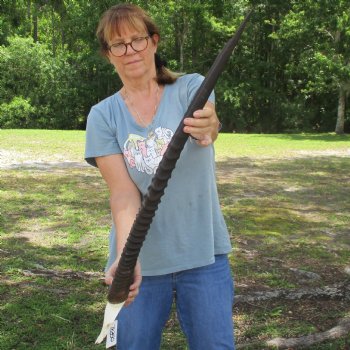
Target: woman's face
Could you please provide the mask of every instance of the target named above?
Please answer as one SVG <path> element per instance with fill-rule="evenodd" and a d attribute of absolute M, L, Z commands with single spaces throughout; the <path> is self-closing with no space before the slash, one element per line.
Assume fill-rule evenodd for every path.
<path fill-rule="evenodd" d="M 159 38 L 156 34 L 148 38 L 148 44 L 145 50 L 137 52 L 129 45 L 127 45 L 127 49 L 125 55 L 118 57 L 114 56 L 109 50 L 108 56 L 109 60 L 116 70 L 123 82 L 127 80 L 141 79 L 149 77 L 152 80 L 156 75 L 154 56 L 156 52 Z M 147 36 L 147 31 L 134 28 L 125 25 L 120 28 L 120 35 L 116 34 L 109 43 L 110 46 L 120 43 L 129 43 L 134 39 Z"/>

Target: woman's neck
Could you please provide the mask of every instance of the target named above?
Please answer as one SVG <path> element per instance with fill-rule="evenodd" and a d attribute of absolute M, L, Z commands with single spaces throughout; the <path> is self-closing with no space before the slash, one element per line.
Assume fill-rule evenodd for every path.
<path fill-rule="evenodd" d="M 152 79 L 144 82 L 124 82 L 123 87 L 128 93 L 134 95 L 138 95 L 142 94 L 143 95 L 147 95 L 151 94 L 156 90 L 158 85 L 156 81 Z"/>
<path fill-rule="evenodd" d="M 144 127 L 148 127 L 152 122 L 153 119 L 156 114 L 159 103 L 160 102 L 161 88 L 154 79 L 145 84 L 145 85 L 136 87 L 132 85 L 124 85 L 120 92 L 130 112 L 133 116 L 138 124 Z"/>

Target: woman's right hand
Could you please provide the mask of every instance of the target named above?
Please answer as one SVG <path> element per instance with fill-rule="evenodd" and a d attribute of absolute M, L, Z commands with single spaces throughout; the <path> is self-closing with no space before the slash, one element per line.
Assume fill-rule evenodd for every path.
<path fill-rule="evenodd" d="M 139 293 L 139 288 L 141 284 L 142 280 L 141 267 L 139 261 L 137 261 L 134 272 L 134 281 L 132 285 L 130 286 L 127 300 L 125 302 L 124 306 L 127 306 L 131 304 Z M 118 265 L 119 259 L 118 257 L 107 271 L 106 270 L 105 277 L 105 282 L 107 285 L 111 285 Z"/>

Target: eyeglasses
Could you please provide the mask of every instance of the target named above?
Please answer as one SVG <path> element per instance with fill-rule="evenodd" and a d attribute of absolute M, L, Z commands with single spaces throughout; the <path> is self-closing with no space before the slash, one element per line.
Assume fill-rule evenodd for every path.
<path fill-rule="evenodd" d="M 148 45 L 148 42 L 149 36 L 144 36 L 146 37 L 139 37 L 134 39 L 128 43 L 118 43 L 114 44 L 109 47 L 109 50 L 113 56 L 120 57 L 126 54 L 128 45 L 130 45 L 133 50 L 137 52 L 140 52 L 146 49 Z"/>

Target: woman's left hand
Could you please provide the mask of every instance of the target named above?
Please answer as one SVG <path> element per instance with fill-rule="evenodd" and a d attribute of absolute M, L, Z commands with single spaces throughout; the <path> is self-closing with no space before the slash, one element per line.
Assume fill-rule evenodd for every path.
<path fill-rule="evenodd" d="M 124 305 L 127 306 L 131 304 L 139 293 L 139 290 L 142 280 L 141 266 L 139 261 L 137 259 L 137 261 L 134 272 L 134 280 L 130 287 L 128 297 Z M 116 260 L 106 272 L 105 275 L 105 284 L 110 285 L 111 285 L 117 268 L 120 257 L 119 256 Z"/>
<path fill-rule="evenodd" d="M 213 103 L 207 102 L 204 108 L 200 110 L 195 111 L 192 118 L 185 118 L 184 121 L 185 126 L 183 131 L 196 139 L 196 143 L 201 146 L 207 146 L 215 141 L 217 137 L 220 124 Z"/>

